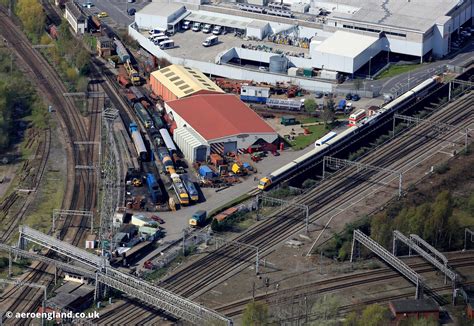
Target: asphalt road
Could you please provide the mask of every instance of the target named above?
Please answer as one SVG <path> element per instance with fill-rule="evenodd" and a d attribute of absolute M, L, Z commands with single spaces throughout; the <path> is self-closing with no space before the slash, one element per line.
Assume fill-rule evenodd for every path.
<path fill-rule="evenodd" d="M 127 0 L 91 0 L 94 6 L 90 8 L 84 8 L 84 11 L 88 12 L 93 15 L 101 12 L 105 12 L 110 16 L 105 18 L 101 18 L 107 25 L 113 28 L 125 28 L 134 21 L 134 16 L 130 16 L 126 13 L 128 8 L 134 8 L 138 11 L 151 2 L 147 0 L 136 0 L 132 3 L 128 3 Z M 82 0 L 78 3 L 85 3 L 87 0 Z"/>
<path fill-rule="evenodd" d="M 474 49 L 474 42 L 472 37 L 463 48 L 453 53 L 445 59 L 426 64 L 410 72 L 398 75 L 388 79 L 365 81 L 361 89 L 377 92 L 382 95 L 382 94 L 389 93 L 395 95 L 399 95 L 425 80 L 436 74 L 443 72 L 446 65 L 460 65 L 473 57 Z M 352 83 L 345 83 L 340 86 L 345 89 L 352 87 Z"/>

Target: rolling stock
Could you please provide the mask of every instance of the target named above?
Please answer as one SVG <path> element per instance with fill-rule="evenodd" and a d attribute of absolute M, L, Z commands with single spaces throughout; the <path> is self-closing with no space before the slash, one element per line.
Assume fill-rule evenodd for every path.
<path fill-rule="evenodd" d="M 426 80 L 420 84 L 384 106 L 373 115 L 360 120 L 360 123 L 350 127 L 326 142 L 325 144 L 320 145 L 280 168 L 260 180 L 257 188 L 261 190 L 267 189 L 271 186 L 287 178 L 298 170 L 303 170 L 328 153 L 335 145 L 339 145 L 347 141 L 355 134 L 364 131 L 366 127 L 377 122 L 385 116 L 392 113 L 401 107 L 415 102 L 417 98 L 427 95 L 436 85 L 439 77 L 435 76 Z"/>
<path fill-rule="evenodd" d="M 183 178 L 182 181 L 189 195 L 190 200 L 195 202 L 199 201 L 199 194 L 193 182 L 190 180 L 186 178 Z"/>
<path fill-rule="evenodd" d="M 163 195 L 158 183 L 155 177 L 152 173 L 148 173 L 146 177 L 146 179 L 148 190 L 151 196 L 153 203 L 158 203 L 162 201 Z"/>
<path fill-rule="evenodd" d="M 179 175 L 175 173 L 174 173 L 169 176 L 171 176 L 172 184 L 174 190 L 177 196 L 178 200 L 181 205 L 185 205 L 189 204 L 189 196 Z"/>
<path fill-rule="evenodd" d="M 138 158 L 143 161 L 147 160 L 148 155 L 144 142 L 137 125 L 135 122 L 130 123 L 129 129 L 131 134 L 131 137 L 134 144 L 134 146 L 137 152 Z"/>
<path fill-rule="evenodd" d="M 175 169 L 173 161 L 166 147 L 159 147 L 157 150 L 158 156 L 160 160 L 165 167 L 166 171 L 170 174 L 175 173 Z"/>
<path fill-rule="evenodd" d="M 153 126 L 153 121 L 150 115 L 146 109 L 145 109 L 141 103 L 135 103 L 133 106 L 135 112 L 141 122 L 145 127 L 146 128 L 152 128 Z"/>
<path fill-rule="evenodd" d="M 172 153 L 176 151 L 177 149 L 167 129 L 163 128 L 161 129 L 159 129 L 159 131 L 165 144 L 165 145 L 170 153 Z"/>

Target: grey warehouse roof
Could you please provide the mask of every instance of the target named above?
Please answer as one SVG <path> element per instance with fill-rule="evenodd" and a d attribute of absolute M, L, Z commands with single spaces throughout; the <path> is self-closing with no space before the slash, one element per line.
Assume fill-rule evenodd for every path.
<path fill-rule="evenodd" d="M 341 18 L 352 20 L 358 22 L 362 22 L 398 28 L 425 32 L 446 15 L 461 1 L 457 0 L 413 0 L 409 1 L 395 0 L 341 0 L 335 1 L 326 1 L 334 4 L 334 10 L 330 16 L 336 19 Z M 338 12 L 338 5 L 347 5 L 359 8 L 356 12 L 352 14 L 347 12 Z"/>
<path fill-rule="evenodd" d="M 439 306 L 434 300 L 430 298 L 431 299 L 423 299 L 419 300 L 413 299 L 406 299 L 394 301 L 391 301 L 390 304 L 393 308 L 394 312 L 399 313 L 423 312 L 428 312 L 439 311 Z"/>
<path fill-rule="evenodd" d="M 225 18 L 217 16 L 205 15 L 199 12 L 194 12 L 186 18 L 187 20 L 208 24 L 223 26 L 227 27 L 231 27 L 239 29 L 245 29 L 251 20 L 249 19 L 248 21 L 239 17 L 235 17 L 232 19 Z"/>
<path fill-rule="evenodd" d="M 170 3 L 152 2 L 141 9 L 138 13 L 142 14 L 159 16 L 164 17 L 168 17 L 172 15 L 183 8 L 184 7 L 182 4 Z"/>
<path fill-rule="evenodd" d="M 378 40 L 378 38 L 372 36 L 364 35 L 342 31 L 337 31 L 329 37 L 324 41 L 316 46 L 316 51 L 321 52 L 353 58 L 357 56 Z"/>

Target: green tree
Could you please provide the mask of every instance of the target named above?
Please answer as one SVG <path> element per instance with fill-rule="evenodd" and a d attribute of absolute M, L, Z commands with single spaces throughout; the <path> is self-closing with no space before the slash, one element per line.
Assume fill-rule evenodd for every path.
<path fill-rule="evenodd" d="M 82 76 L 83 75 L 88 74 L 89 71 L 90 57 L 89 53 L 83 48 L 81 48 L 79 52 L 76 55 L 74 64 L 80 72 Z"/>
<path fill-rule="evenodd" d="M 353 311 L 354 312 L 349 313 L 344 320 L 343 323 L 344 326 L 357 326 L 359 317 L 357 313 Z"/>
<path fill-rule="evenodd" d="M 302 187 L 305 188 L 310 188 L 316 184 L 317 182 L 315 180 L 311 179 L 307 179 L 302 183 Z"/>
<path fill-rule="evenodd" d="M 409 318 L 400 322 L 400 326 L 438 326 L 439 324 L 439 322 L 432 318 L 419 318 L 421 319 L 413 318 Z"/>
<path fill-rule="evenodd" d="M 214 231 L 218 231 L 220 230 L 219 226 L 219 222 L 215 219 L 213 219 L 211 223 L 211 229 Z"/>
<path fill-rule="evenodd" d="M 23 25 L 27 34 L 28 34 L 36 40 L 43 32 L 46 17 L 41 4 L 38 0 L 18 0 L 16 7 L 16 13 Z"/>
<path fill-rule="evenodd" d="M 321 116 L 323 120 L 325 128 L 329 127 L 327 126 L 328 124 L 333 122 L 335 117 L 335 103 L 332 97 L 327 100 L 326 106 L 323 111 Z"/>
<path fill-rule="evenodd" d="M 393 227 L 390 219 L 386 213 L 379 213 L 372 218 L 370 223 L 371 231 L 371 236 L 374 240 L 383 245 L 386 246 L 390 244 L 392 236 L 392 231 Z"/>
<path fill-rule="evenodd" d="M 304 103 L 304 107 L 306 111 L 311 113 L 315 111 L 317 106 L 316 101 L 314 99 L 310 98 L 306 99 L 305 99 Z"/>
<path fill-rule="evenodd" d="M 246 307 L 243 313 L 242 322 L 243 326 L 263 326 L 268 324 L 269 320 L 268 307 L 265 303 L 252 301 L 246 305 Z"/>
<path fill-rule="evenodd" d="M 366 307 L 363 311 L 359 320 L 359 325 L 370 326 L 383 326 L 387 324 L 388 320 L 388 310 L 386 306 L 382 306 L 375 304 Z"/>

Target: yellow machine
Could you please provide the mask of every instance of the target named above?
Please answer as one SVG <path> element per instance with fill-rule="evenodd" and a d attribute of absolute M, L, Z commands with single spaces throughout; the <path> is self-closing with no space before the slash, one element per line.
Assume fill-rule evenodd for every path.
<path fill-rule="evenodd" d="M 135 177 L 132 181 L 132 185 L 136 187 L 138 187 L 142 186 L 142 181 L 140 179 L 136 178 Z"/>
<path fill-rule="evenodd" d="M 263 190 L 267 189 L 271 184 L 272 183 L 270 179 L 268 177 L 265 177 L 261 178 L 258 185 L 258 189 Z"/>
<path fill-rule="evenodd" d="M 137 71 L 134 69 L 129 60 L 127 60 L 124 64 L 126 70 L 129 76 L 130 80 L 133 85 L 140 85 L 140 77 Z"/>
<path fill-rule="evenodd" d="M 235 162 L 232 166 L 232 171 L 234 174 L 238 174 L 242 173 L 242 169 L 240 165 L 236 163 Z"/>

